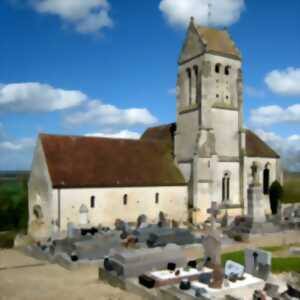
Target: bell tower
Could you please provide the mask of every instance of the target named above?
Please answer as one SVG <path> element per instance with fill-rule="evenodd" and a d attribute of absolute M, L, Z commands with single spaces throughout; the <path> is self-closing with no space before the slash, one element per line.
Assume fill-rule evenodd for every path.
<path fill-rule="evenodd" d="M 226 193 L 219 188 L 222 184 L 223 176 L 226 172 L 227 182 L 240 182 L 240 176 L 242 172 L 240 167 L 242 150 L 246 145 L 243 145 L 242 92 L 241 55 L 227 31 L 204 27 L 196 25 L 192 17 L 178 62 L 177 95 L 177 128 L 175 136 L 175 159 L 184 176 L 189 188 L 189 207 L 195 211 L 201 207 L 204 213 L 205 207 L 209 208 L 212 201 L 232 203 L 241 202 L 242 187 L 238 183 L 234 190 L 230 188 L 230 183 L 226 184 Z M 222 195 L 226 194 L 226 200 Z M 237 192 L 237 196 L 233 193 Z"/>

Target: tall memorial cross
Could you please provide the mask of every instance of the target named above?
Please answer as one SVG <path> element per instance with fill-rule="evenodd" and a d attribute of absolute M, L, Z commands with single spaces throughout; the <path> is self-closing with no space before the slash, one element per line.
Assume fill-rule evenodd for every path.
<path fill-rule="evenodd" d="M 257 164 L 254 161 L 251 167 L 251 171 L 252 179 L 253 180 L 252 183 L 254 185 L 259 185 L 259 172 Z"/>
<path fill-rule="evenodd" d="M 210 217 L 211 225 L 211 229 L 215 229 L 216 225 L 216 220 L 217 216 L 220 212 L 220 208 L 219 210 L 217 202 L 213 201 L 212 203 L 211 201 L 211 206 L 208 210 L 207 208 L 207 213 L 211 215 Z"/>

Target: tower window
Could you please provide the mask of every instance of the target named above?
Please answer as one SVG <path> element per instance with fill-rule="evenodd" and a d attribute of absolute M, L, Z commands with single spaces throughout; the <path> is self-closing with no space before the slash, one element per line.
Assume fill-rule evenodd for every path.
<path fill-rule="evenodd" d="M 231 74 L 230 73 L 230 66 L 226 66 L 224 70 L 224 74 L 227 75 Z"/>
<path fill-rule="evenodd" d="M 159 193 L 156 193 L 155 196 L 155 203 L 158 204 L 159 202 Z"/>
<path fill-rule="evenodd" d="M 216 98 L 219 98 L 219 94 L 216 94 Z"/>
<path fill-rule="evenodd" d="M 123 205 L 127 205 L 128 201 L 128 195 L 126 194 L 124 194 L 123 199 Z"/>
<path fill-rule="evenodd" d="M 218 63 L 218 64 L 215 65 L 215 71 L 216 73 L 220 73 L 221 66 L 222 65 Z"/>
<path fill-rule="evenodd" d="M 194 66 L 193 68 L 195 77 L 195 89 L 194 102 L 197 103 L 198 86 L 198 66 Z"/>
<path fill-rule="evenodd" d="M 95 196 L 91 196 L 90 201 L 90 207 L 93 208 L 95 207 Z"/>
<path fill-rule="evenodd" d="M 190 68 L 189 68 L 185 71 L 187 72 L 188 88 L 188 94 L 189 104 L 191 104 L 192 100 L 192 73 Z"/>
<path fill-rule="evenodd" d="M 229 201 L 230 199 L 230 176 L 229 172 L 225 172 L 223 177 L 222 180 L 222 201 Z"/>

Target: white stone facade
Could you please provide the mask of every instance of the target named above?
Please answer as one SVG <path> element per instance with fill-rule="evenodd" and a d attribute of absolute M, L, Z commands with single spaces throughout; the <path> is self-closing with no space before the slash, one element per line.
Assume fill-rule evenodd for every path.
<path fill-rule="evenodd" d="M 201 36 L 196 25 L 191 21 L 187 35 L 179 60 L 177 87 L 177 129 L 175 137 L 175 153 L 176 161 L 189 187 L 189 206 L 192 210 L 192 218 L 203 221 L 207 218 L 206 210 L 214 200 L 226 208 L 239 208 L 247 214 L 247 188 L 249 184 L 249 173 L 253 162 L 261 163 L 261 183 L 263 183 L 263 170 L 266 165 L 269 170 L 269 185 L 276 179 L 281 180 L 281 172 L 278 158 L 247 157 L 245 131 L 243 125 L 243 99 L 242 64 L 240 54 L 230 37 L 222 33 L 227 39 L 227 46 L 223 52 L 205 51 L 209 45 L 205 35 Z M 229 46 L 236 55 L 226 53 Z M 268 195 L 265 195 L 266 201 L 266 211 L 268 211 Z"/>

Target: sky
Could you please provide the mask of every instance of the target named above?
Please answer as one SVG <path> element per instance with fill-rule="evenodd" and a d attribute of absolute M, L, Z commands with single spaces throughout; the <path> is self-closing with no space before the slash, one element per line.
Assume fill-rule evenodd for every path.
<path fill-rule="evenodd" d="M 103 136 L 138 138 L 147 127 L 174 122 L 176 117 L 176 98 L 175 91 L 177 72 L 177 62 L 190 18 L 194 16 L 198 24 L 222 28 L 226 27 L 242 54 L 243 60 L 244 95 L 244 113 L 245 127 L 250 128 L 282 155 L 284 167 L 292 171 L 300 171 L 300 17 L 300 0 L 294 0 L 140 0 L 1 0 L 0 8 L 0 170 L 11 170 L 30 169 L 35 143 L 39 133 Z"/>

